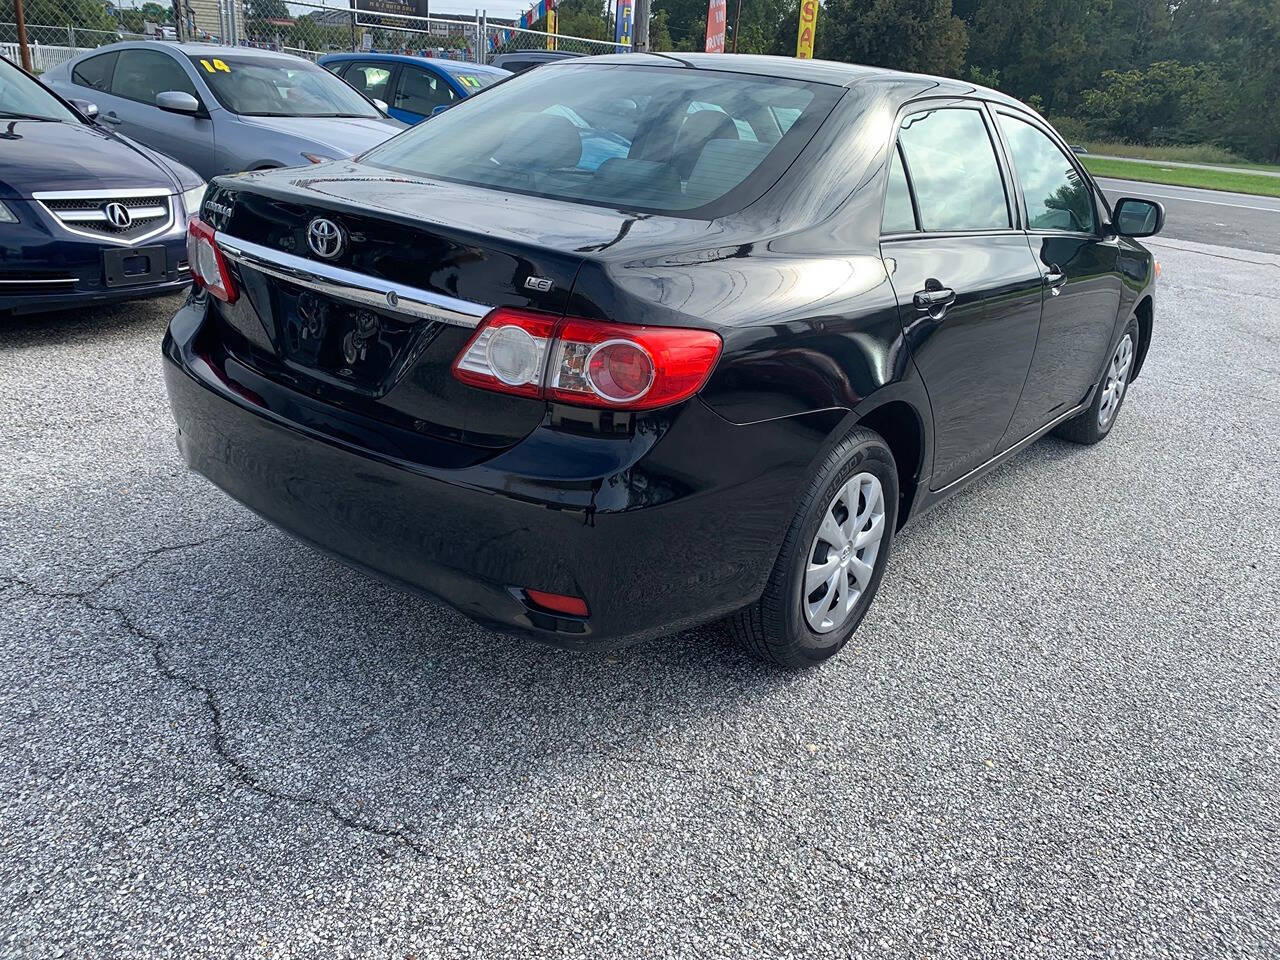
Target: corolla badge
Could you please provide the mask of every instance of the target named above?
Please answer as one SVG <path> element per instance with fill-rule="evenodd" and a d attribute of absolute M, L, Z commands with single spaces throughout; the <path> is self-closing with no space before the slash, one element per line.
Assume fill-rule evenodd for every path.
<path fill-rule="evenodd" d="M 342 252 L 346 243 L 346 238 L 343 229 L 335 222 L 326 218 L 318 217 L 311 220 L 308 226 L 307 235 L 307 243 L 312 252 L 322 259 L 330 260 L 338 257 Z"/>
<path fill-rule="evenodd" d="M 131 215 L 127 207 L 117 201 L 107 202 L 103 208 L 103 213 L 109 223 L 118 229 L 128 228 L 131 224 Z"/>

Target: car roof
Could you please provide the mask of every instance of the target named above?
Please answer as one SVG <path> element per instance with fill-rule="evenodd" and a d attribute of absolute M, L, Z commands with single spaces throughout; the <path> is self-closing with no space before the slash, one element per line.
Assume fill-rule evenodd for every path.
<path fill-rule="evenodd" d="M 444 58 L 426 57 L 409 54 L 345 52 L 336 54 L 328 54 L 318 59 L 318 63 L 341 62 L 355 60 L 371 62 L 401 62 L 421 65 L 425 64 L 452 73 L 485 74 L 506 75 L 510 72 L 498 67 Z"/>
<path fill-rule="evenodd" d="M 979 96 L 986 99 L 1028 109 L 1025 105 L 1004 93 L 966 81 L 871 66 L 834 61 L 748 54 L 664 53 L 636 54 L 632 53 L 579 58 L 575 62 L 663 66 L 714 70 L 843 86 L 895 83 L 910 81 L 934 87 L 938 96 Z"/>
<path fill-rule="evenodd" d="M 286 61 L 306 60 L 289 53 L 259 48 L 202 43 L 181 43 L 170 41 L 148 40 L 133 40 L 119 42 L 94 48 L 79 56 L 93 55 L 126 49 L 163 49 L 190 56 L 217 57 L 227 57 L 237 55 L 250 55 L 256 57 Z"/>

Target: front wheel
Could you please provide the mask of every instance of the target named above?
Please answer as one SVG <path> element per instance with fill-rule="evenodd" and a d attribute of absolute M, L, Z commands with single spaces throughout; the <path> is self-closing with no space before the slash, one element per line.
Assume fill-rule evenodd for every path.
<path fill-rule="evenodd" d="M 882 577 L 896 525 L 899 490 L 893 453 L 878 434 L 859 426 L 840 442 L 819 467 L 800 502 L 761 600 L 730 617 L 729 626 L 741 644 L 755 657 L 787 667 L 809 666 L 831 657 L 845 645 L 867 611 Z"/>
<path fill-rule="evenodd" d="M 1094 444 L 1106 437 L 1115 423 L 1122 403 L 1125 397 L 1136 354 L 1139 332 L 1137 320 L 1132 318 L 1108 362 L 1090 408 L 1071 420 L 1067 421 L 1054 430 L 1055 436 L 1075 443 Z"/>

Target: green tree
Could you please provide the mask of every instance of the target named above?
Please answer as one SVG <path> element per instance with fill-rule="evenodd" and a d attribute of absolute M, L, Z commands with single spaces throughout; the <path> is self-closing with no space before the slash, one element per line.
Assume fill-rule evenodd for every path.
<path fill-rule="evenodd" d="M 829 0 L 818 16 L 817 37 L 817 54 L 823 58 L 958 77 L 963 70 L 968 39 L 964 22 L 951 13 L 951 0 L 841 0 Z"/>

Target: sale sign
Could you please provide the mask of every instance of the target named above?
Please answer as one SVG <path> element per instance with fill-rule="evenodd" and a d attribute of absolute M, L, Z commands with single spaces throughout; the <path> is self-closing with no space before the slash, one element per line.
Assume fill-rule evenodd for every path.
<path fill-rule="evenodd" d="M 705 51 L 711 53 L 723 53 L 725 48 L 726 23 L 727 19 L 726 0 L 710 0 L 707 19 Z"/>
<path fill-rule="evenodd" d="M 816 23 L 818 12 L 818 0 L 801 0 L 796 57 L 808 59 L 813 57 Z"/>

